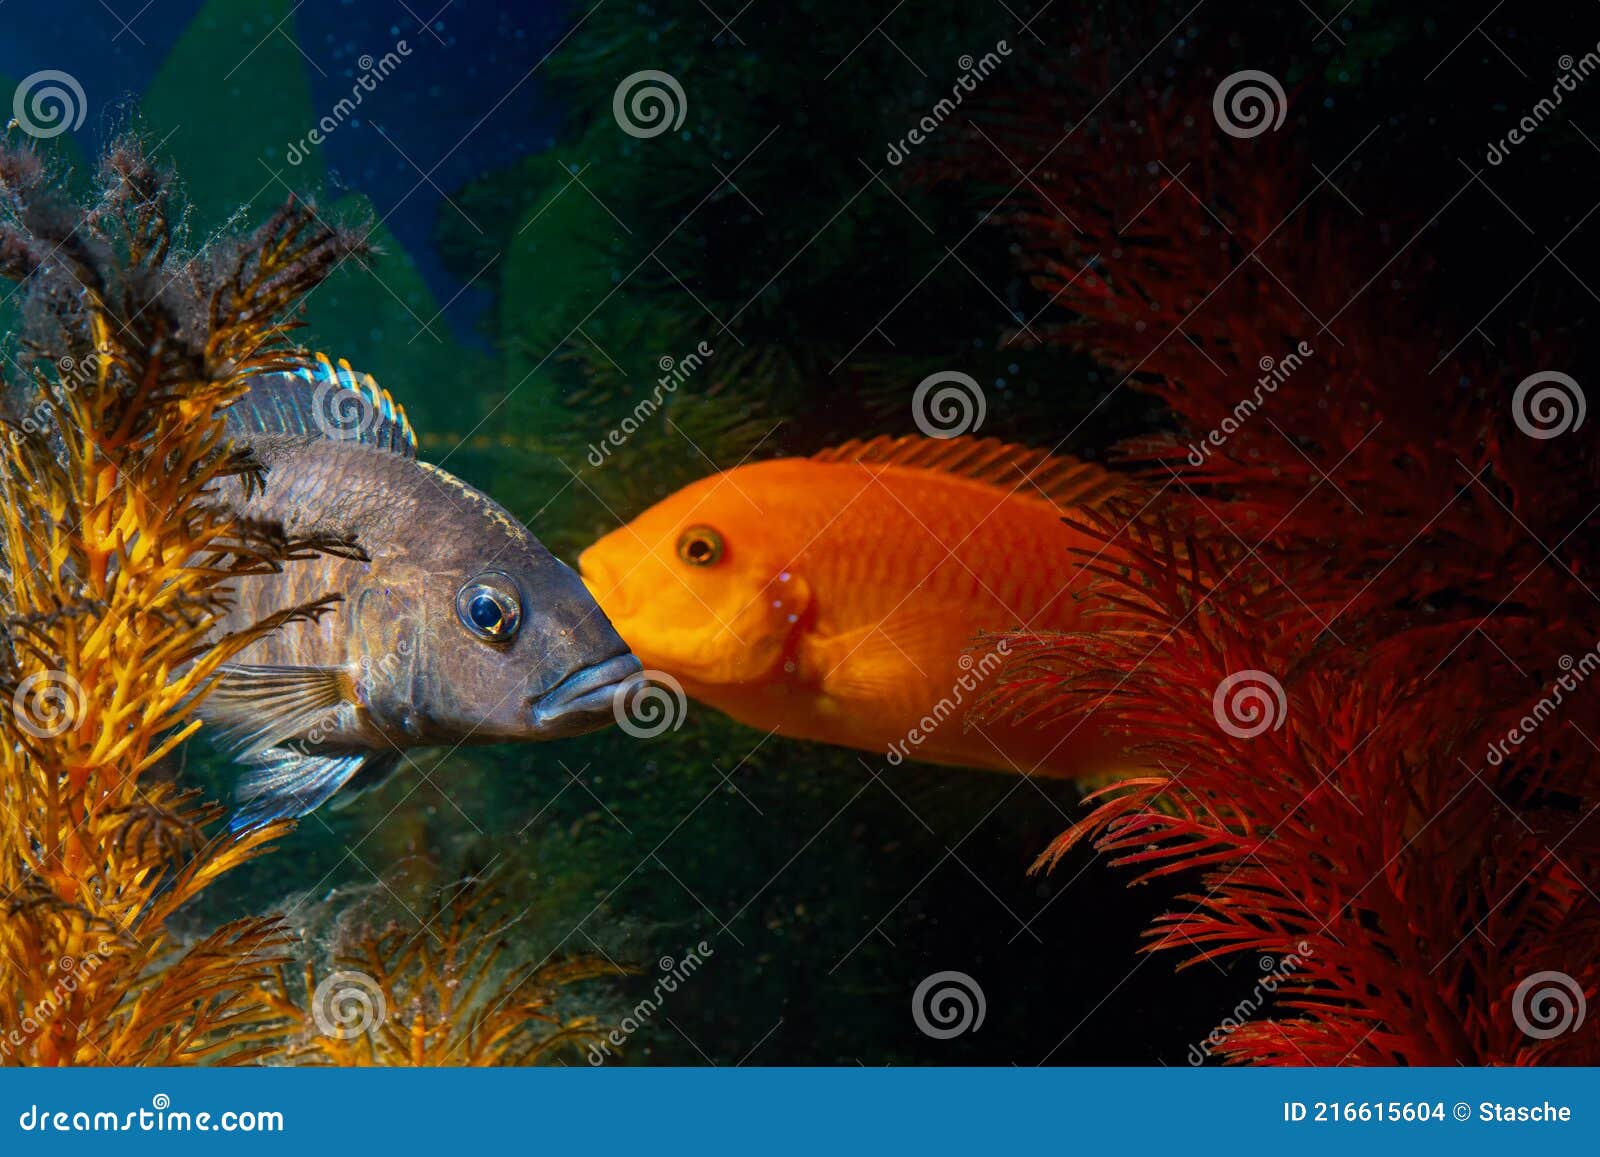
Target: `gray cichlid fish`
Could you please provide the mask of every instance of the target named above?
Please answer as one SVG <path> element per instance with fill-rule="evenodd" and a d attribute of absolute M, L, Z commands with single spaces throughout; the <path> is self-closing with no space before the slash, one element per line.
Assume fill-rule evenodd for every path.
<path fill-rule="evenodd" d="M 236 605 L 218 628 L 222 633 L 334 593 L 341 599 L 316 621 L 293 621 L 242 651 L 198 708 L 247 770 L 236 788 L 235 830 L 310 813 L 343 789 L 361 791 L 382 781 L 414 747 L 550 739 L 591 731 L 613 720 L 613 696 L 642 669 L 578 577 L 497 503 L 453 476 L 416 459 L 416 440 L 404 413 L 374 381 L 319 356 L 316 366 L 258 377 L 228 414 L 229 435 L 250 447 L 265 467 L 265 488 L 250 495 L 242 484 L 223 498 L 239 517 L 280 524 L 288 536 L 352 541 L 365 558 L 324 555 L 284 564 L 280 572 L 237 580 Z"/>

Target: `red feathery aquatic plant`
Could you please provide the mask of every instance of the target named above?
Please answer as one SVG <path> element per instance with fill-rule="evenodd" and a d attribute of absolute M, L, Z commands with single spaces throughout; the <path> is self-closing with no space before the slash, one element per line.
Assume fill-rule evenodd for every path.
<path fill-rule="evenodd" d="M 1340 201 L 1283 134 L 1238 140 L 1217 130 L 1207 89 L 1192 96 L 1146 87 L 1061 139 L 1070 118 L 1026 100 L 1002 107 L 1008 127 L 971 147 L 1008 185 L 1018 178 L 993 141 L 1024 168 L 1050 156 L 1006 201 L 1034 281 L 1053 301 L 1043 339 L 1085 350 L 1170 407 L 1184 433 L 1122 447 L 1162 488 L 1160 502 L 1114 511 L 1091 528 L 1133 553 L 1131 570 L 1102 569 L 1116 606 L 1089 635 L 1024 635 L 1019 665 L 988 707 L 1059 724 L 1113 718 L 1167 774 L 1117 783 L 1092 797 L 1093 811 L 1044 854 L 1045 866 L 1084 842 L 1146 877 L 1191 871 L 1198 888 L 1152 928 L 1150 946 L 1204 957 L 1295 951 L 1302 958 L 1271 1014 L 1230 1033 L 1216 1051 L 1227 1060 L 1296 1064 L 1600 1063 L 1600 1029 L 1578 1013 L 1600 984 L 1600 738 L 1600 599 L 1595 595 L 1600 469 L 1582 434 L 1533 438 L 1522 427 L 1559 426 L 1577 397 L 1559 381 L 1512 399 L 1519 380 L 1563 365 L 1503 342 L 1500 364 L 1479 364 L 1415 313 L 1423 259 L 1409 227 L 1367 250 L 1374 222 L 1341 218 Z"/>

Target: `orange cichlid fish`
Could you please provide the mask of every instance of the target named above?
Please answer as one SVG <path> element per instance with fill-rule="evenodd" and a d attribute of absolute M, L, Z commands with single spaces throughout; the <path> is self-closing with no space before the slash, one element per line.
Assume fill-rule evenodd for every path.
<path fill-rule="evenodd" d="M 698 480 L 591 545 L 579 558 L 579 572 L 604 611 L 645 667 L 669 673 L 695 699 L 762 730 L 886 754 L 895 765 L 907 759 L 1083 779 L 1132 768 L 1117 741 L 1085 724 L 1074 733 L 994 720 L 971 726 L 968 714 L 1004 662 L 1003 646 L 979 635 L 1017 629 L 1082 631 L 1094 576 L 1083 564 L 1098 544 L 1061 520 L 1126 490 L 1129 484 L 1097 466 L 989 439 L 906 438 L 851 442 L 816 456 L 754 463 Z"/>

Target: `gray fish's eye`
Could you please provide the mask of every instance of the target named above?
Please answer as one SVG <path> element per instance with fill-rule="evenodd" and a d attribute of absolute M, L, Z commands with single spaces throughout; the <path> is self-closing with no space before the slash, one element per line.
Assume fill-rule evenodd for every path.
<path fill-rule="evenodd" d="M 465 627 L 479 638 L 496 643 L 507 642 L 515 636 L 521 617 L 521 601 L 515 585 L 509 577 L 495 572 L 488 572 L 469 581 L 458 592 L 456 603 L 458 618 Z"/>

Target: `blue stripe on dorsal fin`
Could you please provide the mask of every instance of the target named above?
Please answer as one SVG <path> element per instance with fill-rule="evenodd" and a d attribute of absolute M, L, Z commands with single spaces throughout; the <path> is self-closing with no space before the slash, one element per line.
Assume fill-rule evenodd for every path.
<path fill-rule="evenodd" d="M 418 441 L 402 407 L 368 374 L 357 373 L 343 358 L 335 365 L 325 354 L 317 353 L 315 361 L 286 372 L 263 374 L 251 379 L 247 393 L 229 408 L 228 429 L 237 435 L 260 434 L 293 434 L 355 442 L 414 458 Z"/>

